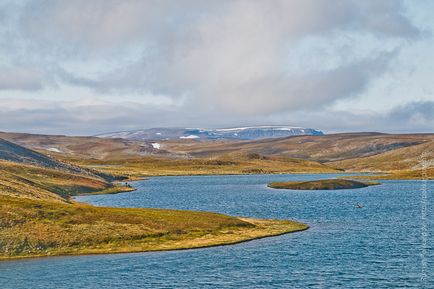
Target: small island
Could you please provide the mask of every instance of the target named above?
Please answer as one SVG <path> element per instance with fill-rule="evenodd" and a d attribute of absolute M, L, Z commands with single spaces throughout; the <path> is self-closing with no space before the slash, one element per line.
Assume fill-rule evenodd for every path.
<path fill-rule="evenodd" d="M 373 185 L 378 185 L 378 182 L 364 182 L 352 180 L 342 179 L 327 179 L 323 180 L 308 181 L 298 182 L 273 182 L 268 184 L 268 187 L 278 189 L 304 190 L 329 190 L 350 189 L 354 189 L 367 187 Z"/>

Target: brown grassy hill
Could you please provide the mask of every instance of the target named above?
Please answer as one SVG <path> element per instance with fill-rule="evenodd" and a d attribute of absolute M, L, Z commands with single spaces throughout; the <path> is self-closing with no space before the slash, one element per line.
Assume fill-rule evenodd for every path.
<path fill-rule="evenodd" d="M 33 165 L 48 168 L 61 170 L 66 171 L 73 173 L 77 173 L 90 174 L 90 172 L 79 167 L 64 163 L 59 161 L 55 159 L 40 153 L 23 147 L 2 139 L 0 139 L 0 160 L 4 160 L 13 162 Z"/>
<path fill-rule="evenodd" d="M 113 176 L 106 174 L 100 172 L 95 170 L 92 170 L 75 165 L 71 164 L 70 162 L 60 161 L 57 159 L 33 150 L 2 139 L 0 139 L 0 160 L 8 161 L 23 164 L 36 166 L 41 168 L 45 168 L 73 174 L 85 175 L 90 177 L 97 178 L 103 180 L 114 180 Z"/>
<path fill-rule="evenodd" d="M 95 207 L 70 201 L 69 197 L 81 193 L 95 192 L 107 189 L 112 193 L 114 188 L 121 190 L 131 188 L 121 187 L 117 188 L 100 178 L 71 172 L 57 167 L 53 168 L 47 166 L 52 159 L 42 155 L 33 153 L 16 145 L 5 142 L 2 151 L 2 157 L 11 159 L 13 155 L 15 162 L 0 160 L 0 259 L 74 254 L 130 252 L 182 249 L 230 244 L 307 229 L 307 225 L 291 221 L 237 218 L 214 213 L 170 210 L 113 208 Z M 39 166 L 28 164 L 29 160 L 38 160 Z"/>
<path fill-rule="evenodd" d="M 158 150 L 152 147 L 152 143 L 131 141 L 120 139 L 108 139 L 95 137 L 75 136 L 49 135 L 28 134 L 20 133 L 10 133 L 0 132 L 0 138 L 4 139 L 33 150 L 36 150 L 45 154 L 61 158 L 72 156 L 76 158 L 87 159 L 98 159 L 102 160 L 111 159 L 122 159 L 134 157 L 154 155 L 154 154 L 163 155 L 169 154 L 164 150 Z"/>
<path fill-rule="evenodd" d="M 4 137 L 30 148 L 45 152 L 54 148 L 59 152 L 48 152 L 62 161 L 81 165 L 117 175 L 127 172 L 129 176 L 152 175 L 208 174 L 276 173 L 313 172 L 332 172 L 336 170 L 361 171 L 378 171 L 415 170 L 420 162 L 420 156 L 423 151 L 433 150 L 434 134 L 392 134 L 370 133 L 348 133 L 319 136 L 299 136 L 276 139 L 269 139 L 250 141 L 202 141 L 192 140 L 160 141 L 161 149 L 154 149 L 150 143 L 129 141 L 118 139 L 103 139 L 92 137 L 49 136 L 25 134 L 0 133 L 0 137 Z M 260 158 L 251 158 L 256 155 Z"/>
<path fill-rule="evenodd" d="M 326 163 L 331 166 L 344 169 L 350 171 L 385 171 L 408 170 L 416 170 L 421 169 L 424 163 L 429 167 L 434 167 L 434 141 L 430 141 L 421 144 L 389 151 L 371 156 L 361 158 L 360 157 Z"/>
<path fill-rule="evenodd" d="M 113 186 L 100 178 L 92 177 L 87 175 L 73 174 L 66 171 L 55 169 L 39 167 L 32 165 L 22 164 L 0 160 L 0 195 L 19 197 L 23 197 L 32 199 L 49 200 L 66 202 L 68 197 L 80 193 L 88 193 L 103 190 Z"/>
<path fill-rule="evenodd" d="M 230 244 L 307 229 L 307 225 L 292 221 L 247 219 L 232 217 L 214 213 L 170 210 L 114 208 L 96 207 L 69 201 L 69 196 L 85 192 L 93 192 L 107 188 L 109 184 L 84 176 L 75 175 L 50 169 L 4 161 L 0 161 L 0 259 L 42 256 L 100 253 L 114 253 L 182 249 Z"/>
<path fill-rule="evenodd" d="M 80 165 L 99 170 L 103 172 L 117 176 L 127 176 L 132 179 L 140 178 L 144 176 L 188 175 L 231 174 L 248 174 L 281 173 L 329 173 L 338 172 L 338 170 L 317 162 L 306 160 L 271 156 L 267 157 L 256 154 L 250 154 L 248 155 L 225 156 L 214 158 L 173 158 L 151 157 L 143 157 L 134 159 L 101 161 L 101 160 L 88 160 L 69 159 Z"/>
<path fill-rule="evenodd" d="M 269 139 L 256 141 L 210 142 L 183 141 L 165 143 L 166 149 L 171 152 L 183 153 L 198 157 L 205 157 L 243 152 L 244 153 L 256 153 L 264 155 L 275 155 L 313 160 L 322 162 L 343 160 L 351 158 L 366 157 L 401 148 L 408 147 L 427 142 L 434 142 L 434 134 L 391 134 L 369 133 L 347 133 L 343 134 L 333 134 L 321 136 L 300 136 L 277 139 Z"/>
<path fill-rule="evenodd" d="M 209 158 L 225 155 L 255 153 L 268 156 L 272 155 L 306 159 L 318 161 L 336 161 L 351 158 L 370 156 L 397 149 L 434 141 L 434 134 L 392 134 L 370 133 L 355 133 L 333 134 L 321 136 L 298 136 L 276 139 L 269 139 L 249 141 L 195 141 L 189 140 L 161 141 L 161 149 L 154 149 L 151 143 L 131 141 L 120 139 L 105 139 L 94 137 L 78 137 L 47 135 L 39 135 L 15 133 L 0 133 L 0 137 L 31 149 L 47 152 L 58 157 L 68 157 L 105 160 L 119 160 L 144 156 L 188 157 Z"/>
<path fill-rule="evenodd" d="M 221 155 L 234 156 L 241 153 L 259 153 L 268 156 L 278 155 L 293 158 L 299 158 L 312 161 L 316 161 L 333 168 L 346 171 L 389 172 L 394 173 L 389 178 L 434 178 L 433 170 L 428 169 L 425 177 L 421 176 L 423 163 L 429 168 L 434 167 L 434 155 L 429 153 L 434 151 L 434 134 L 395 134 L 361 133 L 352 133 L 350 134 L 339 134 L 320 136 L 304 136 L 270 140 L 251 141 L 227 143 L 221 142 L 201 144 L 196 142 L 172 143 L 166 145 L 169 151 L 173 149 L 179 152 L 203 157 Z"/>
<path fill-rule="evenodd" d="M 127 188 L 119 188 L 109 182 L 115 178 L 111 175 L 69 164 L 58 160 L 38 152 L 31 150 L 10 142 L 0 139 L 0 195 L 66 202 L 70 196 L 82 193 L 89 193 L 109 189 L 127 190 Z"/>

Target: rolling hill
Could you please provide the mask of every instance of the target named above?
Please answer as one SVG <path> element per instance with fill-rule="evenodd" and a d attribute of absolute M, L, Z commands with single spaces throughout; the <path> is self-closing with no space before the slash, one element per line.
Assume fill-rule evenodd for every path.
<path fill-rule="evenodd" d="M 152 155 L 157 154 L 162 156 L 167 154 L 163 149 L 155 149 L 150 142 L 142 142 L 130 141 L 122 139 L 107 139 L 95 137 L 77 136 L 47 135 L 16 133 L 10 133 L 0 132 L 0 138 L 4 139 L 27 148 L 58 158 L 62 158 L 70 156 L 82 159 L 120 159 Z"/>
<path fill-rule="evenodd" d="M 192 142 L 168 142 L 163 145 L 168 152 L 175 152 L 192 156 L 198 158 L 220 158 L 224 156 L 228 158 L 235 158 L 241 154 L 258 154 L 269 157 L 275 156 L 306 160 L 318 163 L 334 169 L 353 172 L 386 172 L 395 174 L 392 178 L 422 178 L 422 166 L 428 174 L 427 178 L 433 178 L 434 156 L 434 134 L 391 134 L 369 133 L 348 133 L 346 134 L 335 134 L 320 136 L 300 136 L 276 139 L 271 139 L 251 141 L 200 143 Z M 419 174 L 414 172 L 420 170 Z"/>
<path fill-rule="evenodd" d="M 89 193 L 117 189 L 130 191 L 129 187 L 116 186 L 98 176 L 88 174 L 86 169 L 78 170 L 79 166 L 71 166 L 47 156 L 6 141 L 1 141 L 0 166 L 0 259 L 20 258 L 42 256 L 153 251 L 194 248 L 230 244 L 307 229 L 307 225 L 298 222 L 278 220 L 263 220 L 232 217 L 215 213 L 184 211 L 175 210 L 112 208 L 96 207 L 75 202 L 69 197 L 82 193 Z"/>
<path fill-rule="evenodd" d="M 338 167 L 350 171 L 388 171 L 411 170 L 417 170 L 422 169 L 423 166 L 434 167 L 434 141 L 432 140 L 420 144 L 399 148 L 381 153 L 365 157 L 359 157 L 335 161 L 329 162 L 327 164 L 333 167 Z"/>
<path fill-rule="evenodd" d="M 244 153 L 256 153 L 264 155 L 275 155 L 296 158 L 306 159 L 323 162 L 328 162 L 354 158 L 371 156 L 401 148 L 434 141 L 434 134 L 400 134 L 362 133 L 347 133 L 345 134 L 332 134 L 320 136 L 299 136 L 275 139 L 269 139 L 254 141 L 250 141 L 226 142 L 220 141 L 208 143 L 184 142 L 168 142 L 164 144 L 167 151 L 187 154 L 193 156 L 200 157 L 219 156 L 217 155 Z"/>
<path fill-rule="evenodd" d="M 0 139 L 0 194 L 4 195 L 29 198 L 34 199 L 53 200 L 66 202 L 69 196 L 80 193 L 86 193 L 98 191 L 113 187 L 110 182 L 113 178 L 112 176 L 63 162 L 38 152 L 23 147 L 8 141 Z"/>
<path fill-rule="evenodd" d="M 40 152 L 48 153 L 60 160 L 118 175 L 126 172 L 135 177 L 142 175 L 214 174 L 259 173 L 329 172 L 346 171 L 395 172 L 399 170 L 416 170 L 422 164 L 421 153 L 433 150 L 434 134 L 394 134 L 372 133 L 351 133 L 305 136 L 296 136 L 256 140 L 223 140 L 201 141 L 183 139 L 153 142 L 134 141 L 122 139 L 87 137 L 50 136 L 12 133 L 0 133 L 1 137 Z M 57 148 L 57 152 L 50 151 L 51 148 Z"/>
<path fill-rule="evenodd" d="M 2 139 L 0 139 L 0 159 L 3 160 L 18 163 L 33 165 L 41 167 L 73 173 L 92 175 L 97 176 L 89 170 L 83 168 L 62 162 L 38 152 L 23 147 Z"/>
<path fill-rule="evenodd" d="M 42 200 L 47 200 L 63 202 L 68 202 L 68 197 L 74 195 L 81 193 L 88 193 L 103 190 L 111 187 L 111 184 L 100 178 L 93 177 L 86 175 L 75 174 L 56 169 L 52 169 L 30 165 L 11 162 L 0 160 L 0 195 Z"/>

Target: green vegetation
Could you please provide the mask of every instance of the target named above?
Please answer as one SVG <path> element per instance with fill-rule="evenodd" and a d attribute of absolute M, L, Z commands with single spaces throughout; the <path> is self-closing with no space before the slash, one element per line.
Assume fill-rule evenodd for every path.
<path fill-rule="evenodd" d="M 109 194 L 115 194 L 127 192 L 135 191 L 136 189 L 128 185 L 128 186 L 117 184 L 113 184 L 113 186 L 107 188 L 99 191 L 87 193 L 80 193 L 80 195 L 90 195 Z"/>
<path fill-rule="evenodd" d="M 70 204 L 10 197 L 0 196 L 0 259 L 41 256 L 80 254 L 132 252 L 183 249 L 231 244 L 263 237 L 277 235 L 307 229 L 307 225 L 290 221 L 243 219 L 215 213 L 154 209 L 133 209 L 96 207 L 78 203 Z"/>
<path fill-rule="evenodd" d="M 296 173 L 303 173 L 307 172 L 314 173 L 338 172 L 336 170 L 316 162 L 298 159 L 294 159 L 278 157 L 268 157 L 251 155 L 243 156 L 227 156 L 211 159 L 202 159 L 198 158 L 190 159 L 178 159 L 163 157 L 144 157 L 131 159 L 103 161 L 101 160 L 79 160 L 67 159 L 78 165 L 101 171 L 108 174 L 121 177 L 125 176 L 133 180 L 146 176 L 191 175 L 212 175 L 233 174 Z"/>
<path fill-rule="evenodd" d="M 102 179 L 89 176 L 70 173 L 64 171 L 10 162 L 0 160 L 0 195 L 5 195 L 17 197 L 24 197 L 33 199 L 48 200 L 63 202 L 67 202 L 69 196 L 85 193 L 97 192 L 106 189 L 111 188 L 112 184 Z"/>
<path fill-rule="evenodd" d="M 412 170 L 407 170 L 393 171 L 387 174 L 376 175 L 372 176 L 358 176 L 353 178 L 359 178 L 375 180 L 434 180 L 434 167 L 429 167 L 431 168 Z"/>
<path fill-rule="evenodd" d="M 249 141 L 210 141 L 182 140 L 160 141 L 161 148 L 157 150 L 148 142 L 131 141 L 119 139 L 105 139 L 94 137 L 81 137 L 36 135 L 15 133 L 0 133 L 0 137 L 24 146 L 55 157 L 67 163 L 80 165 L 120 177 L 127 176 L 133 180 L 145 176 L 170 175 L 242 174 L 267 173 L 317 173 L 345 171 L 350 172 L 382 172 L 393 178 L 421 178 L 417 171 L 422 169 L 422 162 L 429 161 L 432 168 L 433 155 L 427 157 L 426 153 L 434 151 L 434 134 L 402 134 L 356 133 L 332 134 L 321 136 L 299 136 L 284 138 Z M 434 178 L 433 171 L 428 169 L 428 178 Z M 107 175 L 97 175 L 107 179 Z"/>
<path fill-rule="evenodd" d="M 348 189 L 352 189 L 361 188 L 373 185 L 377 185 L 380 183 L 374 182 L 363 182 L 351 180 L 341 179 L 328 179 L 326 180 L 322 180 L 299 182 L 275 182 L 268 184 L 268 187 L 278 189 L 306 190 L 331 190 Z"/>
<path fill-rule="evenodd" d="M 163 143 L 164 147 L 167 151 L 187 154 L 190 156 L 201 158 L 206 157 L 213 157 L 230 154 L 240 154 L 255 153 L 267 156 L 278 156 L 292 158 L 297 158 L 325 163 L 343 160 L 348 160 L 356 158 L 364 158 L 402 149 L 416 147 L 421 144 L 434 145 L 434 134 L 391 134 L 369 133 L 346 133 L 344 134 L 331 134 L 320 136 L 299 136 L 275 139 L 268 139 L 252 141 L 225 141 L 208 142 L 182 141 L 174 141 Z M 428 148 L 423 146 L 415 150 L 416 154 L 413 157 L 419 157 L 421 148 Z"/>
<path fill-rule="evenodd" d="M 367 157 L 354 157 L 350 159 L 327 163 L 332 167 L 344 169 L 348 171 L 361 172 L 384 172 L 399 175 L 406 175 L 410 177 L 413 176 L 418 178 L 418 170 L 421 170 L 423 166 L 423 162 L 426 162 L 428 167 L 433 167 L 434 153 L 434 141 L 424 143 L 408 147 L 400 148 L 376 155 Z M 434 177 L 431 170 L 429 176 Z M 414 174 L 410 172 L 414 170 Z"/>
<path fill-rule="evenodd" d="M 115 193 L 134 190 L 130 185 L 118 183 L 113 184 L 102 178 L 83 170 L 83 174 L 72 172 L 61 168 L 57 169 L 0 160 L 0 259 L 61 255 L 133 252 L 184 249 L 230 244 L 307 229 L 307 225 L 291 221 L 277 220 L 262 220 L 231 217 L 215 213 L 154 209 L 140 209 L 96 207 L 72 201 L 70 197 L 78 194 L 99 193 Z M 24 149 L 21 154 L 28 154 Z"/>

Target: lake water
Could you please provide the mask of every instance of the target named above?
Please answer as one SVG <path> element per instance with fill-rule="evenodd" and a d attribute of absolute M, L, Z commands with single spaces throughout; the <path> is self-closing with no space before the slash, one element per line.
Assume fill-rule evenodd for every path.
<path fill-rule="evenodd" d="M 434 254 L 433 181 L 383 181 L 382 185 L 352 190 L 324 191 L 297 191 L 268 189 L 266 185 L 269 181 L 304 180 L 332 177 L 336 175 L 250 175 L 239 176 L 162 177 L 134 183 L 138 190 L 134 192 L 114 195 L 82 196 L 77 200 L 103 206 L 173 208 L 221 212 L 232 215 L 265 218 L 294 219 L 310 224 L 311 228 L 307 231 L 253 241 L 236 245 L 184 251 L 45 258 L 14 261 L 0 262 L 0 288 L 217 288 L 434 288 Z M 363 204 L 363 209 L 354 208 L 357 203 Z"/>

